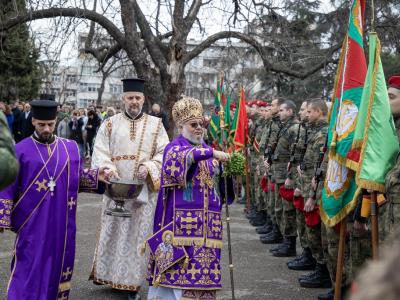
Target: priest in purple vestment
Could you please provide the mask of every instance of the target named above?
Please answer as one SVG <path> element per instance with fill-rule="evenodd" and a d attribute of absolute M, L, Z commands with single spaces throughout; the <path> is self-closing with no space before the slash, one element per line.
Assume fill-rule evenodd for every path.
<path fill-rule="evenodd" d="M 150 286 L 148 300 L 161 299 L 216 299 L 216 291 L 221 289 L 221 274 L 220 257 L 222 245 L 222 219 L 221 212 L 224 188 L 222 184 L 220 163 L 229 159 L 229 154 L 215 150 L 207 145 L 203 141 L 204 128 L 203 111 L 200 101 L 192 98 L 185 97 L 174 104 L 172 112 L 175 123 L 178 127 L 181 134 L 166 146 L 163 158 L 161 184 L 155 215 L 153 236 L 147 240 L 147 244 L 150 254 L 148 279 Z M 229 203 L 233 198 L 233 188 L 231 184 L 227 187 L 230 192 L 228 197 Z"/>
<path fill-rule="evenodd" d="M 32 107 L 32 122 L 35 128 L 34 134 L 18 143 L 16 147 L 17 157 L 21 167 L 16 181 L 10 186 L 0 192 L 0 230 L 9 229 L 16 233 L 16 238 L 11 267 L 12 271 L 8 286 L 7 294 L 8 300 L 45 300 L 68 299 L 71 286 L 71 279 L 74 267 L 77 193 L 83 191 L 104 192 L 104 184 L 98 181 L 104 181 L 105 170 L 84 170 L 76 142 L 57 137 L 53 134 L 56 122 L 57 103 L 50 100 L 35 100 L 30 103 Z"/>

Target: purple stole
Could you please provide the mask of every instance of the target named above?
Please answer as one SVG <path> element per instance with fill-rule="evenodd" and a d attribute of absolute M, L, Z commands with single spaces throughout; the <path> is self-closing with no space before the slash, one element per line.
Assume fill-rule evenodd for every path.
<path fill-rule="evenodd" d="M 8 288 L 8 300 L 37 299 L 68 299 L 71 286 L 71 279 L 73 271 L 75 252 L 76 216 L 76 205 L 79 186 L 80 162 L 79 151 L 76 142 L 58 138 L 52 145 L 52 154 L 49 158 L 46 149 L 43 145 L 37 144 L 49 171 L 54 176 L 56 184 L 53 197 L 47 185 L 49 181 L 48 174 L 38 154 L 34 158 L 31 154 L 36 148 L 30 137 L 17 144 L 17 153 L 22 166 L 17 183 L 0 193 L 0 198 L 17 199 L 11 212 L 11 230 L 17 234 L 12 265 L 12 273 Z M 53 150 L 58 140 L 57 150 Z M 18 190 L 22 192 L 18 198 Z M 56 169 L 57 159 L 58 151 L 58 165 Z"/>

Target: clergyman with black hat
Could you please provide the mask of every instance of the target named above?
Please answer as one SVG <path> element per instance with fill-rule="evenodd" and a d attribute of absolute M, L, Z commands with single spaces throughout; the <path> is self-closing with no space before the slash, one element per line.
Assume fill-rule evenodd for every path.
<path fill-rule="evenodd" d="M 94 283 L 108 285 L 116 289 L 130 291 L 128 299 L 139 299 L 138 292 L 145 278 L 147 269 L 146 258 L 142 256 L 141 250 L 152 229 L 157 194 L 160 184 L 161 167 L 164 149 L 169 141 L 161 119 L 142 112 L 143 104 L 145 100 L 144 91 L 144 79 L 124 79 L 123 84 L 123 92 L 122 99 L 124 106 L 124 111 L 109 118 L 103 122 L 97 133 L 92 159 L 92 167 L 108 167 L 111 171 L 110 176 L 127 180 L 137 179 L 145 181 L 143 188 L 136 201 L 129 201 L 124 205 L 133 214 L 129 217 L 111 216 L 104 213 L 107 208 L 113 205 L 113 201 L 105 195 L 104 200 L 103 212 L 101 218 L 101 229 L 94 260 L 91 277 Z"/>
<path fill-rule="evenodd" d="M 78 191 L 104 191 L 104 185 L 99 184 L 99 180 L 104 181 L 105 169 L 84 170 L 81 163 L 77 144 L 73 141 L 57 137 L 53 134 L 56 122 L 57 103 L 50 100 L 35 100 L 31 102 L 32 122 L 35 130 L 33 135 L 23 140 L 16 145 L 16 154 L 20 165 L 20 169 L 15 182 L 0 192 L 0 228 L 11 230 L 17 234 L 12 263 L 12 272 L 7 291 L 8 300 L 49 299 L 68 299 L 71 286 L 71 281 L 74 265 L 76 222 L 76 208 Z"/>

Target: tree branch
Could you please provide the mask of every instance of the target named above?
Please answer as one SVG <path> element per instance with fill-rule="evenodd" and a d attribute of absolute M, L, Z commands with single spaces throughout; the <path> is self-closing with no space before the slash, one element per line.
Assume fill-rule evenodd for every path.
<path fill-rule="evenodd" d="M 69 17 L 83 19 L 88 19 L 95 22 L 104 28 L 116 41 L 122 45 L 125 43 L 124 35 L 119 28 L 115 26 L 113 22 L 104 16 L 96 12 L 89 10 L 78 8 L 62 8 L 55 7 L 51 8 L 33 11 L 28 11 L 27 13 L 18 15 L 0 23 L 0 31 L 5 31 L 23 23 L 35 20 L 59 17 Z"/>
<path fill-rule="evenodd" d="M 201 54 L 205 49 L 209 47 L 214 43 L 219 40 L 229 38 L 236 38 L 252 46 L 259 54 L 263 61 L 264 67 L 268 70 L 272 72 L 281 73 L 294 77 L 301 79 L 304 79 L 313 74 L 324 67 L 326 64 L 335 61 L 331 58 L 335 52 L 340 49 L 341 43 L 333 46 L 329 49 L 328 49 L 324 59 L 320 62 L 314 65 L 310 69 L 303 71 L 297 71 L 292 68 L 276 64 L 271 63 L 269 58 L 267 55 L 265 49 L 267 49 L 256 40 L 250 36 L 239 32 L 227 31 L 222 31 L 211 36 L 198 45 L 191 51 L 186 54 L 183 59 L 185 65 L 194 58 Z"/>

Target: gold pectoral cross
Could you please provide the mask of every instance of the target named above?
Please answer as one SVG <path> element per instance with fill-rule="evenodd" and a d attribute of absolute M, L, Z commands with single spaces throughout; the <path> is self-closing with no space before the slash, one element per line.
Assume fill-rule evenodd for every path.
<path fill-rule="evenodd" d="M 42 189 L 46 190 L 45 191 L 47 190 L 47 186 L 46 185 L 47 181 L 48 180 L 44 179 L 43 180 L 41 183 L 38 179 L 35 183 L 38 187 L 35 189 L 39 192 L 41 192 Z"/>

